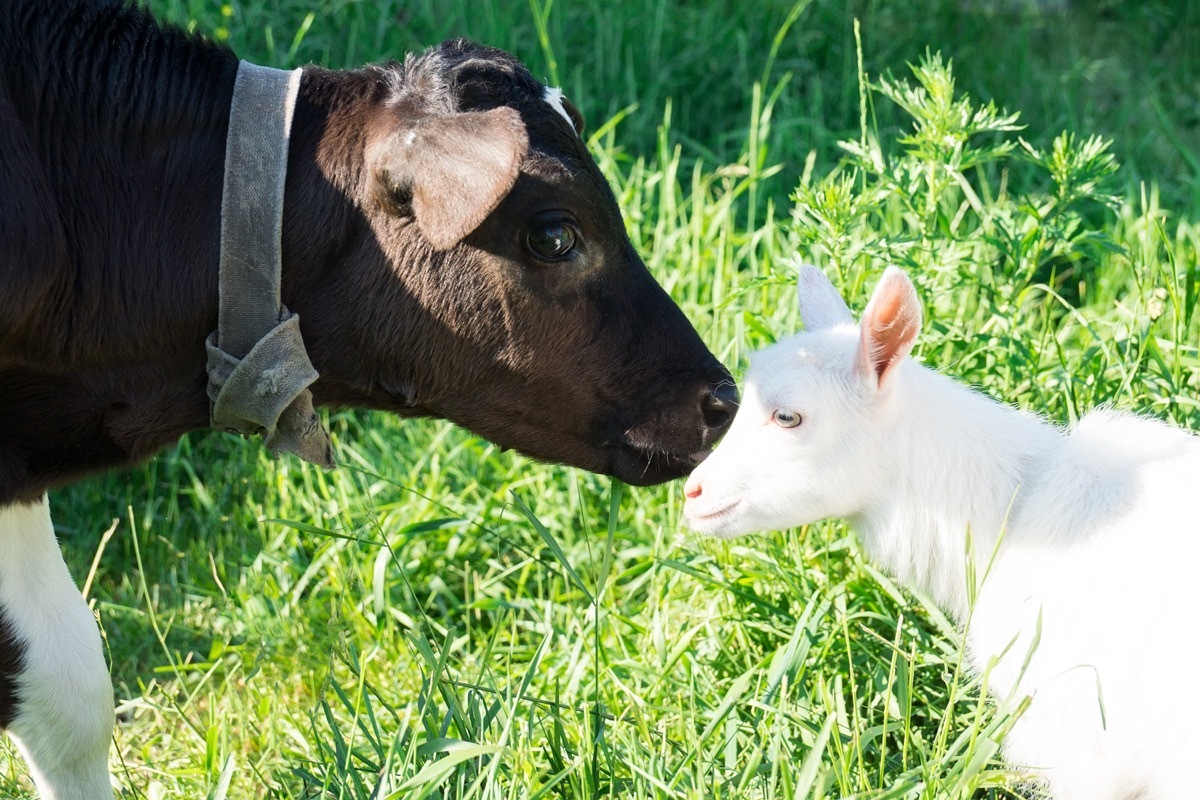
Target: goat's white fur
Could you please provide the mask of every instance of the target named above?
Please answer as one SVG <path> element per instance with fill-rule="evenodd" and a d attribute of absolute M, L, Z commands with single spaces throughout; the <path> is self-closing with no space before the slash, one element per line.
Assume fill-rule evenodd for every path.
<path fill-rule="evenodd" d="M 108 756 L 114 723 L 113 691 L 96 620 L 71 578 L 54 535 L 45 495 L 39 503 L 0 506 L 0 609 L 24 645 L 24 667 L 18 680 L 19 707 L 9 732 L 27 761 L 42 800 L 109 800 L 113 797 L 108 768 Z"/>
<path fill-rule="evenodd" d="M 906 358 L 919 328 L 920 307 L 908 277 L 893 267 L 882 278 L 859 326 L 855 326 L 840 296 L 817 269 L 800 269 L 801 311 L 807 330 L 753 355 L 738 416 L 718 449 L 689 477 L 685 510 L 693 528 L 719 537 L 796 526 L 833 516 L 851 520 L 869 557 L 908 584 L 927 592 L 964 626 L 970 659 L 1002 704 L 1033 696 L 1003 744 L 1009 762 L 1044 775 L 1055 800 L 1180 800 L 1200 796 L 1191 760 L 1200 749 L 1200 694 L 1188 683 L 1198 627 L 1191 603 L 1200 549 L 1200 530 L 1192 494 L 1200 488 L 1200 439 L 1159 422 L 1106 410 L 1090 413 L 1069 432 L 989 399 Z M 800 413 L 803 422 L 789 429 L 772 422 L 776 408 Z M 968 601 L 968 557 L 981 580 L 973 609 Z"/>

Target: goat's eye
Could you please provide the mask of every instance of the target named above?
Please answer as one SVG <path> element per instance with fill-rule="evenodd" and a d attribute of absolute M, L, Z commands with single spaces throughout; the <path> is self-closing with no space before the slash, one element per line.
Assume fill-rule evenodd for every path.
<path fill-rule="evenodd" d="M 800 425 L 802 418 L 800 414 L 794 411 L 783 409 L 778 409 L 773 412 L 773 421 L 779 426 L 783 428 L 792 428 Z"/>
<path fill-rule="evenodd" d="M 555 260 L 563 258 L 571 252 L 576 246 L 577 235 L 573 226 L 564 222 L 546 222 L 535 224 L 526 235 L 526 246 L 532 255 L 543 260 Z"/>

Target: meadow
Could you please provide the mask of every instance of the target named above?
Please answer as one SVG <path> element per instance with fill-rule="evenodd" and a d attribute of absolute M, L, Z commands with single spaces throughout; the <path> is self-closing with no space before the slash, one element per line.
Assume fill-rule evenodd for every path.
<path fill-rule="evenodd" d="M 114 765 L 123 798 L 309 798 L 327 800 L 614 798 L 1023 798 L 1022 774 L 997 760 L 1009 718 L 985 698 L 982 678 L 965 671 L 960 635 L 937 608 L 867 565 L 850 530 L 839 520 L 728 542 L 701 539 L 682 524 L 680 484 L 645 490 L 505 452 L 449 424 L 340 411 L 329 416 L 340 468 L 327 473 L 293 459 L 272 460 L 260 443 L 211 432 L 192 434 L 142 468 L 92 479 L 50 497 L 67 560 L 102 622 L 119 706 Z M 258 64 L 358 66 L 461 35 L 511 50 L 584 110 L 590 147 L 616 189 L 635 245 L 720 358 L 739 375 L 749 352 L 797 328 L 793 257 L 821 265 L 859 310 L 884 266 L 900 263 L 914 277 L 927 312 L 918 358 L 998 398 L 1067 424 L 1101 403 L 1200 428 L 1200 223 L 1200 11 L 1187 1 L 1071 3 L 1063 13 L 981 0 L 803 2 L 716 0 L 380 0 L 151 0 L 155 14 L 223 41 Z M 0 798 L 33 798 L 21 760 L 0 741 Z"/>

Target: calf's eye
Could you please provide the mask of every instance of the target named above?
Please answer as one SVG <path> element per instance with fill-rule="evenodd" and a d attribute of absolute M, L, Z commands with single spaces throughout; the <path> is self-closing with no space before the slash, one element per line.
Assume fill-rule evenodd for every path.
<path fill-rule="evenodd" d="M 801 415 L 796 412 L 784 409 L 778 409 L 773 412 L 773 421 L 779 426 L 783 428 L 792 428 L 797 426 L 801 423 L 802 419 Z"/>
<path fill-rule="evenodd" d="M 559 222 L 537 223 L 526 235 L 526 246 L 530 253 L 537 258 L 544 260 L 555 260 L 563 258 L 575 248 L 577 236 L 575 230 L 570 224 Z"/>

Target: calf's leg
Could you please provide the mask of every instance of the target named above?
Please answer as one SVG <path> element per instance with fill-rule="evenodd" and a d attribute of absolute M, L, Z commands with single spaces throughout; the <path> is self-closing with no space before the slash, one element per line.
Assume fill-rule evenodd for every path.
<path fill-rule="evenodd" d="M 107 760 L 114 722 L 113 691 L 95 619 L 72 580 L 54 536 L 46 496 L 38 503 L 0 506 L 0 728 L 6 728 L 24 756 L 42 800 L 113 800 Z"/>

